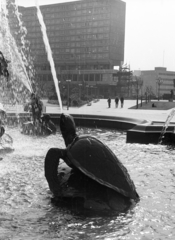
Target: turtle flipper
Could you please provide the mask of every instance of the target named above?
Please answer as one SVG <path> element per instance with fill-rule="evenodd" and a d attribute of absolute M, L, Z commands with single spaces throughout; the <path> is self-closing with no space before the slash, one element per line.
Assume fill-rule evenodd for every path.
<path fill-rule="evenodd" d="M 66 149 L 52 148 L 47 152 L 45 159 L 45 176 L 48 182 L 49 187 L 53 194 L 55 195 L 59 192 L 60 186 L 57 174 L 57 171 L 59 163 L 60 158 L 64 159 L 64 158 L 66 154 Z"/>

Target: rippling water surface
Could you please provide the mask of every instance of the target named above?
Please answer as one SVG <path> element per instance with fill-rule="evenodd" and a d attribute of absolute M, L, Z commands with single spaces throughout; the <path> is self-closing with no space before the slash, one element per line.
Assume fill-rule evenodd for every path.
<path fill-rule="evenodd" d="M 44 176 L 44 158 L 49 148 L 54 147 L 64 147 L 64 143 L 59 133 L 55 136 L 41 137 L 35 137 L 22 135 L 17 129 L 8 129 L 7 133 L 13 137 L 15 150 L 10 153 L 1 153 L 0 170 L 0 240 L 24 240 L 73 239 L 77 239 L 94 240 L 92 239 L 107 240 L 121 239 L 132 240 L 175 239 L 175 150 L 169 150 L 166 146 L 152 145 L 126 144 L 126 135 L 115 131 L 79 129 L 79 134 L 91 134 L 107 144 L 119 158 L 127 168 L 135 184 L 140 197 L 140 201 L 136 206 L 125 213 L 114 216 L 101 217 L 99 216 L 85 216 L 73 213 L 69 210 L 54 206 L 51 202 L 51 194 Z"/>

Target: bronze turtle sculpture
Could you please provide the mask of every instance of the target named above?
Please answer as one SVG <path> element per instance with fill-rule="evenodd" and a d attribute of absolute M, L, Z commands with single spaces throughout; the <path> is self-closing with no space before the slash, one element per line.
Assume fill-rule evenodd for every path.
<path fill-rule="evenodd" d="M 67 149 L 52 148 L 48 151 L 45 160 L 45 175 L 50 189 L 55 196 L 64 200 L 68 198 L 77 199 L 82 199 L 81 203 L 84 208 L 96 210 L 124 210 L 132 200 L 138 201 L 139 197 L 133 182 L 130 177 L 128 171 L 111 150 L 103 143 L 94 137 L 90 136 L 78 136 L 76 133 L 76 128 L 74 120 L 72 116 L 67 114 L 61 114 L 60 119 L 60 129 Z M 61 167 L 63 163 L 60 164 L 61 158 L 68 166 Z"/>

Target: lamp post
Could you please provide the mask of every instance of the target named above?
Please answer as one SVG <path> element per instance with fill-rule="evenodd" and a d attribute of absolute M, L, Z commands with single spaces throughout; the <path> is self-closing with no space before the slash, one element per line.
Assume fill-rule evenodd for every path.
<path fill-rule="evenodd" d="M 163 82 L 164 81 L 160 78 L 162 77 L 158 77 L 158 79 L 156 80 L 158 87 L 158 100 L 159 102 L 160 94 L 160 86 Z"/>
<path fill-rule="evenodd" d="M 92 92 L 93 94 L 93 90 L 92 90 L 94 86 L 92 85 L 90 85 L 91 91 L 91 99 L 93 95 Z"/>
<path fill-rule="evenodd" d="M 139 91 L 143 84 L 143 80 L 139 77 L 136 76 L 135 78 L 136 80 L 136 92 L 137 96 L 136 101 L 136 109 L 138 109 L 138 103 L 139 95 Z"/>
<path fill-rule="evenodd" d="M 72 80 L 66 80 L 67 84 L 67 110 L 69 110 L 69 85 L 71 81 Z"/>
<path fill-rule="evenodd" d="M 89 85 L 86 85 L 87 91 L 87 99 L 88 97 L 88 91 Z"/>
<path fill-rule="evenodd" d="M 81 101 L 81 88 L 82 84 L 81 83 L 77 84 L 79 85 L 79 98 Z"/>

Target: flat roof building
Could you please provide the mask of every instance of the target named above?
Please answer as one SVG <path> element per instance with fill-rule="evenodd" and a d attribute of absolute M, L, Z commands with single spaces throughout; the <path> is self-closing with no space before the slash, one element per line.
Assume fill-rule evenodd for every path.
<path fill-rule="evenodd" d="M 172 91 L 174 92 L 175 90 L 175 72 L 173 71 L 168 71 L 166 67 L 155 67 L 155 69 L 153 70 L 141 70 L 139 76 L 140 74 L 140 78 L 142 81 L 143 85 L 141 86 L 142 90 L 142 95 L 145 95 L 145 93 L 149 94 L 158 98 L 159 99 L 160 98 L 169 99 Z M 134 71 L 134 75 L 136 75 L 135 73 Z"/>
<path fill-rule="evenodd" d="M 114 66 L 120 66 L 124 59 L 125 27 L 125 15 L 126 3 L 120 0 L 82 0 L 77 1 L 48 5 L 40 6 L 43 17 L 46 27 L 49 41 L 52 51 L 57 75 L 60 81 L 71 79 L 72 83 L 78 83 L 82 81 L 86 82 L 88 84 L 97 86 L 101 93 L 107 92 L 106 86 L 109 88 L 108 91 L 114 91 L 114 84 L 116 87 L 116 82 L 114 79 L 113 74 L 117 72 L 114 68 Z M 50 71 L 50 67 L 48 62 L 39 22 L 38 20 L 36 7 L 19 7 L 19 10 L 22 14 L 22 20 L 27 29 L 27 33 L 26 37 L 30 43 L 31 54 L 34 60 L 34 64 L 37 76 L 42 81 L 51 81 L 52 77 Z M 15 32 L 18 24 L 13 20 L 10 24 L 13 33 Z"/>

